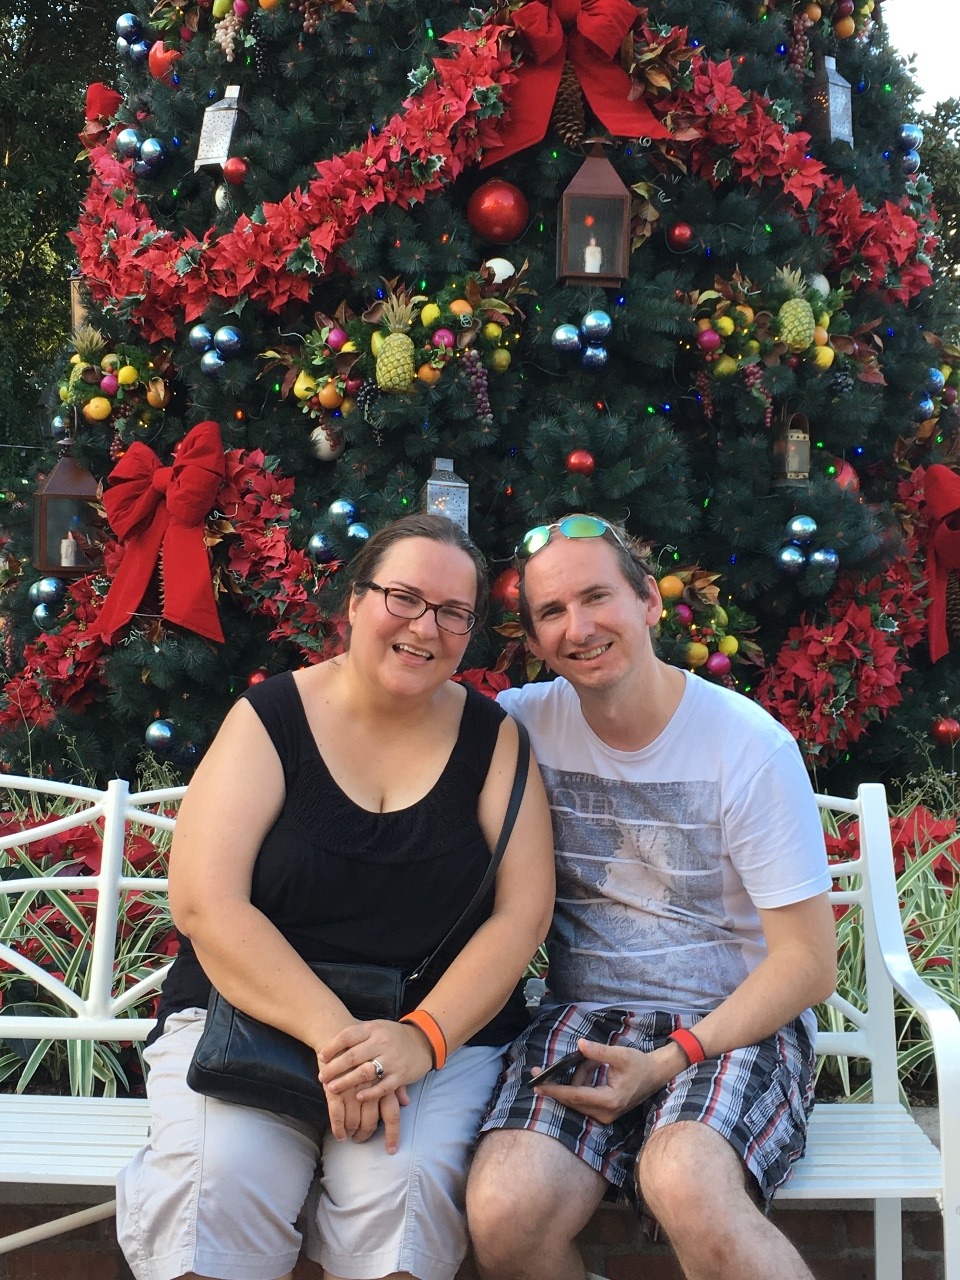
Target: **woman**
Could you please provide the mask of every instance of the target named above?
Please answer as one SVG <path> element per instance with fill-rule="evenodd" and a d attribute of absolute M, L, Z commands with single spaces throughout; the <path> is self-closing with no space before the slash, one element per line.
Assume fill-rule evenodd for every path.
<path fill-rule="evenodd" d="M 301 1245 L 296 1220 L 318 1169 L 316 1203 L 307 1214 L 307 1251 L 330 1277 L 359 1280 L 407 1274 L 426 1280 L 450 1280 L 464 1255 L 463 1184 L 474 1137 L 501 1066 L 500 1048 L 527 1022 L 518 980 L 549 926 L 554 890 L 550 822 L 538 769 L 531 763 L 522 807 L 488 901 L 414 997 L 417 1022 L 358 1022 L 304 962 L 324 959 L 413 967 L 442 940 L 473 897 L 501 828 L 518 756 L 517 727 L 494 703 L 452 681 L 487 595 L 484 562 L 460 528 L 442 516 L 404 517 L 370 539 L 352 566 L 348 608 L 349 648 L 338 658 L 272 679 L 248 691 L 230 712 L 183 799 L 171 856 L 169 901 L 184 943 L 164 988 L 158 1023 L 163 1032 L 148 1049 L 151 1143 L 120 1175 L 117 1234 L 137 1280 L 165 1280 L 197 1274 L 232 1280 L 272 1280 L 290 1275 Z M 330 1132 L 321 1137 L 311 1124 L 206 1098 L 188 1089 L 184 1077 L 202 1026 L 211 981 L 232 1004 L 315 1047 L 330 1113 Z"/>

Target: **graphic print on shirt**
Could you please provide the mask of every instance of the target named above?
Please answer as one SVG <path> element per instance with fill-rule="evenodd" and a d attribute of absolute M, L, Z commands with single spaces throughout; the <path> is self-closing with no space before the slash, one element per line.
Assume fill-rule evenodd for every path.
<path fill-rule="evenodd" d="M 551 807 L 557 864 L 557 904 L 550 949 L 550 986 L 556 997 L 680 1010 L 710 1008 L 744 980 L 748 967 L 742 954 L 742 943 L 725 908 L 719 788 L 714 781 L 638 783 L 542 767 Z"/>

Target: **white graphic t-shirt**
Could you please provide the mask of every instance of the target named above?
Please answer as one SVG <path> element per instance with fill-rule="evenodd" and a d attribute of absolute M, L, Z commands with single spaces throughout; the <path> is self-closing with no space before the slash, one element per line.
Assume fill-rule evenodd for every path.
<path fill-rule="evenodd" d="M 586 724 L 574 689 L 564 678 L 504 691 L 497 700 L 528 727 L 551 805 L 558 880 L 557 903 L 549 947 L 552 998 L 606 1005 L 622 1003 L 640 1011 L 706 1012 L 726 999 L 763 957 L 766 951 L 757 911 L 805 900 L 830 888 L 822 827 L 812 789 L 795 741 L 769 714 L 746 698 L 689 673 L 680 705 L 660 737 L 640 751 L 610 749 Z"/>

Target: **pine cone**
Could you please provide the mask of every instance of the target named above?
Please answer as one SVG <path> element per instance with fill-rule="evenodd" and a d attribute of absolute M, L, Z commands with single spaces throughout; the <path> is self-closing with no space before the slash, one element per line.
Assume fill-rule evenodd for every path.
<path fill-rule="evenodd" d="M 561 80 L 553 110 L 552 123 L 562 142 L 570 148 L 576 148 L 581 144 L 585 131 L 585 116 L 582 92 L 572 63 L 567 61 L 564 66 Z"/>
<path fill-rule="evenodd" d="M 960 648 L 960 575 L 956 572 L 950 572 L 947 578 L 946 601 L 946 629 L 949 642 L 952 648 Z"/>

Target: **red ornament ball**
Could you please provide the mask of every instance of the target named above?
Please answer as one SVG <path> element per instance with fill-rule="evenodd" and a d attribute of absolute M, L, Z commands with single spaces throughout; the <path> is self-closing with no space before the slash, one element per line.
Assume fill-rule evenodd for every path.
<path fill-rule="evenodd" d="M 477 234 L 494 243 L 508 243 L 517 239 L 525 228 L 529 214 L 528 202 L 522 191 L 513 184 L 500 179 L 492 179 L 482 184 L 471 196 L 467 205 L 466 216 L 470 225 Z"/>
<path fill-rule="evenodd" d="M 837 487 L 850 492 L 858 492 L 860 488 L 860 479 L 854 467 L 848 462 L 844 461 L 839 465 L 833 478 Z"/>
<path fill-rule="evenodd" d="M 566 468 L 570 473 L 582 475 L 586 477 L 592 476 L 595 470 L 596 464 L 594 456 L 587 450 L 582 448 L 571 451 L 567 456 L 565 462 Z"/>
<path fill-rule="evenodd" d="M 253 687 L 265 681 L 270 674 L 266 671 L 261 669 L 255 670 L 248 675 L 246 683 L 248 687 Z"/>
<path fill-rule="evenodd" d="M 696 341 L 701 350 L 707 353 L 712 353 L 718 351 L 723 344 L 723 338 L 720 333 L 711 328 L 707 328 L 698 332 Z"/>
<path fill-rule="evenodd" d="M 503 571 L 495 578 L 491 588 L 491 600 L 504 611 L 517 612 L 519 607 L 519 574 L 516 568 L 512 567 Z"/>
<path fill-rule="evenodd" d="M 956 388 L 952 386 L 946 386 L 941 393 L 941 401 L 943 405 L 950 407 L 954 405 L 958 398 L 958 392 Z"/>
<path fill-rule="evenodd" d="M 683 251 L 691 246 L 694 236 L 694 231 L 690 224 L 683 222 L 677 222 L 666 230 L 666 239 L 670 248 L 678 252 Z"/>
<path fill-rule="evenodd" d="M 708 672 L 713 675 L 718 676 L 725 676 L 730 672 L 732 664 L 728 656 L 719 652 L 712 652 L 708 658 L 705 665 Z"/>
<path fill-rule="evenodd" d="M 938 716 L 931 725 L 931 736 L 936 744 L 942 746 L 954 746 L 960 739 L 960 721 L 954 717 L 944 716 Z"/>
<path fill-rule="evenodd" d="M 222 170 L 225 180 L 233 185 L 242 185 L 248 176 L 249 168 L 248 162 L 243 157 L 230 157 L 223 163 Z"/>

